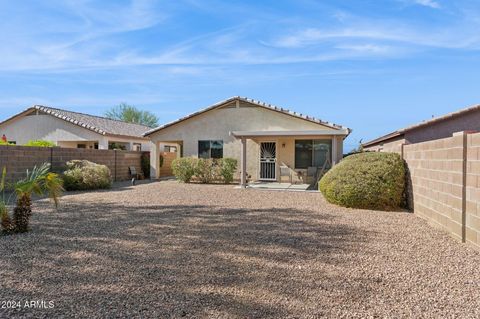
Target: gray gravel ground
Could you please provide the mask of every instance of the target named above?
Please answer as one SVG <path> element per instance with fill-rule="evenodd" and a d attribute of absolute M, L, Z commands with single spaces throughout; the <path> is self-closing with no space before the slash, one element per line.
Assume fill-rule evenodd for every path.
<path fill-rule="evenodd" d="M 320 193 L 300 193 L 234 189 L 233 186 L 185 185 L 169 181 L 88 193 L 71 193 L 63 197 L 60 211 L 55 213 L 45 201 L 35 201 L 36 212 L 32 219 L 32 231 L 28 234 L 0 237 L 0 301 L 21 301 L 21 310 L 0 309 L 0 317 L 89 318 L 175 318 L 180 317 L 203 318 L 411 318 L 480 318 L 480 253 L 455 241 L 410 213 L 351 210 L 326 204 Z M 54 301 L 54 309 L 28 309 L 23 303 L 30 300 Z"/>

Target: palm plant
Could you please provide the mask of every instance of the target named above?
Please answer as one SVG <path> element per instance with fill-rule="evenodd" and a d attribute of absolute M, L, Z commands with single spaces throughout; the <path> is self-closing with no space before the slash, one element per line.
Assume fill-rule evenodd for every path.
<path fill-rule="evenodd" d="M 50 164 L 45 163 L 39 167 L 35 166 L 31 171 L 27 170 L 25 178 L 14 183 L 13 187 L 16 197 L 16 203 L 13 214 L 13 221 L 9 218 L 4 199 L 0 207 L 0 211 L 2 215 L 2 226 L 7 232 L 11 231 L 18 232 L 27 232 L 32 211 L 32 202 L 31 198 L 33 194 L 40 195 L 47 193 L 49 197 L 54 203 L 56 208 L 58 205 L 58 199 L 63 190 L 63 180 L 55 173 L 49 172 Z M 4 188 L 4 181 L 5 169 L 2 179 L 2 184 Z"/>

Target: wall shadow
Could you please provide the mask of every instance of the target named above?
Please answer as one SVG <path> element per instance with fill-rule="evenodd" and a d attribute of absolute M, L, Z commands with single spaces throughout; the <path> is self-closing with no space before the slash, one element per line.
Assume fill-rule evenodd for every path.
<path fill-rule="evenodd" d="M 58 213 L 35 215 L 31 232 L 23 235 L 0 237 L 2 280 L 0 292 L 0 300 L 12 298 L 55 300 L 55 309 L 8 311 L 7 316 L 31 312 L 36 315 L 55 316 L 80 314 L 90 316 L 100 313 L 106 316 L 120 314 L 136 317 L 209 317 L 214 316 L 250 318 L 273 317 L 277 318 L 298 315 L 294 310 L 302 308 L 307 299 L 323 291 L 330 275 L 325 269 L 341 266 L 343 254 L 354 252 L 371 235 L 337 222 L 334 215 L 288 208 L 269 208 L 255 209 L 218 207 L 214 205 L 125 205 L 66 202 Z M 349 287 L 344 296 L 352 296 L 359 287 Z M 369 293 L 362 290 L 361 298 L 369 298 Z M 319 315 L 325 305 L 319 305 Z M 36 203 L 42 208 L 47 203 Z"/>

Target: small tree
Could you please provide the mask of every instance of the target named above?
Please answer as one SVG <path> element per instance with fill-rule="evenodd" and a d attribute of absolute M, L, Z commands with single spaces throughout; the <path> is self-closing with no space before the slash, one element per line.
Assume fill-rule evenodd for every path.
<path fill-rule="evenodd" d="M 63 186 L 62 179 L 55 173 L 49 172 L 50 164 L 46 163 L 39 167 L 35 166 L 31 171 L 27 170 L 25 178 L 14 183 L 13 187 L 16 197 L 16 203 L 13 214 L 13 220 L 9 216 L 4 196 L 0 204 L 1 224 L 3 229 L 8 232 L 27 232 L 32 211 L 32 200 L 31 198 L 33 194 L 42 195 L 47 193 L 49 197 L 54 203 L 56 208 L 58 205 L 58 199 L 63 190 Z M 5 188 L 5 179 L 6 171 L 4 168 L 0 185 L 0 190 L 3 192 Z"/>
<path fill-rule="evenodd" d="M 154 114 L 148 111 L 143 111 L 139 109 L 132 105 L 125 103 L 121 103 L 121 104 L 108 110 L 105 114 L 106 117 L 111 119 L 118 120 L 126 122 L 139 124 L 144 125 L 150 127 L 157 127 L 159 122 L 158 117 Z"/>

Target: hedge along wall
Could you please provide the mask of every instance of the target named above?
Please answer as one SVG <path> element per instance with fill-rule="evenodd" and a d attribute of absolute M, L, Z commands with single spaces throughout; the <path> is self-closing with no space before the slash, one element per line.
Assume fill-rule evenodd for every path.
<path fill-rule="evenodd" d="M 452 137 L 414 144 L 402 145 L 400 152 L 408 165 L 410 185 L 410 197 L 414 213 L 425 219 L 430 223 L 446 231 L 456 239 L 473 244 L 476 248 L 480 248 L 480 133 L 456 132 Z"/>
<path fill-rule="evenodd" d="M 5 146 L 0 146 L 0 170 L 3 170 L 3 166 L 7 168 L 7 181 L 11 182 L 24 177 L 27 169 L 31 169 L 36 165 L 38 166 L 46 162 L 52 164 L 52 170 L 58 172 L 62 172 L 66 166 L 66 162 L 74 159 L 81 160 L 88 160 L 100 164 L 106 165 L 111 170 L 112 178 L 116 181 L 127 180 L 130 178 L 129 167 L 134 166 L 139 173 L 142 172 L 141 167 L 141 152 L 114 150 L 105 150 L 85 149 L 63 148 L 55 147 L 51 148 L 47 147 L 6 146 Z"/>

